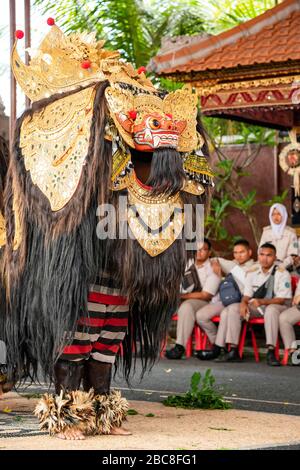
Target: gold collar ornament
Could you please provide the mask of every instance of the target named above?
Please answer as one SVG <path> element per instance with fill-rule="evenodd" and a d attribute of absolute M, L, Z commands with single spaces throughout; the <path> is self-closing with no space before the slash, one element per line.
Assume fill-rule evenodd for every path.
<path fill-rule="evenodd" d="M 166 197 L 165 195 L 153 196 L 150 189 L 139 183 L 134 172 L 128 176 L 128 201 L 129 205 L 128 212 L 128 224 L 135 238 L 145 251 L 152 257 L 156 256 L 168 249 L 180 235 L 183 229 L 184 223 L 184 218 L 183 205 L 179 193 L 171 197 Z"/>

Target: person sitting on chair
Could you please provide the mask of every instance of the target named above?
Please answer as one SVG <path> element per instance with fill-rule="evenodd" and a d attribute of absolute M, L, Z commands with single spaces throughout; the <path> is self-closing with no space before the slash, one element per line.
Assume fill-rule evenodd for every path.
<path fill-rule="evenodd" d="M 211 254 L 211 243 L 206 237 L 203 244 L 197 252 L 196 257 L 195 264 L 200 283 L 200 285 L 196 291 L 188 293 L 182 293 L 181 298 L 183 301 L 178 310 L 177 333 L 176 343 L 175 347 L 166 352 L 166 358 L 171 359 L 181 359 L 185 351 L 185 347 L 188 340 L 192 333 L 194 327 L 196 312 L 202 307 L 210 304 L 210 303 L 217 292 L 220 282 L 220 276 L 216 275 L 214 272 L 209 258 Z"/>
<path fill-rule="evenodd" d="M 268 349 L 267 356 L 267 364 L 271 366 L 279 366 L 280 363 L 275 356 L 275 347 L 277 342 L 279 327 L 279 320 L 280 316 L 290 302 L 292 295 L 290 274 L 281 266 L 276 265 L 276 249 L 273 244 L 265 243 L 259 249 L 259 253 L 258 257 L 259 265 L 254 267 L 252 272 L 247 274 L 246 279 L 244 294 L 240 307 L 240 314 L 242 318 L 247 320 L 252 317 L 263 317 L 266 337 L 266 344 Z"/>

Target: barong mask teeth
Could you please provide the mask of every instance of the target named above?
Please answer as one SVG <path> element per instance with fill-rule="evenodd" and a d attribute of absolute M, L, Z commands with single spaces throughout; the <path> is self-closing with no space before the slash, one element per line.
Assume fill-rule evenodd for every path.
<path fill-rule="evenodd" d="M 141 117 L 141 123 L 136 123 L 136 117 L 132 117 L 121 113 L 117 113 L 116 116 L 119 122 L 126 132 L 132 133 L 135 149 L 141 151 L 152 151 L 155 149 L 164 147 L 177 148 L 179 136 L 186 126 L 186 121 L 174 121 L 171 115 L 165 115 L 153 112 L 152 114 L 146 114 Z M 135 116 L 135 111 L 131 111 L 132 115 Z"/>

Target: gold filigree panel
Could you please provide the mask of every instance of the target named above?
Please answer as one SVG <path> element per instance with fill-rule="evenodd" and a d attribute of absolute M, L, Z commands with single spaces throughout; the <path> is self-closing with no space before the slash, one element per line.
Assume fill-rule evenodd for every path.
<path fill-rule="evenodd" d="M 23 120 L 20 136 L 20 145 L 24 159 L 26 170 L 30 172 L 33 183 L 37 185 L 50 202 L 52 211 L 57 211 L 61 209 L 69 202 L 77 188 L 89 146 L 90 131 L 95 93 L 95 88 L 91 87 L 58 100 L 48 105 L 40 111 L 33 114 L 32 118 L 28 116 Z"/>

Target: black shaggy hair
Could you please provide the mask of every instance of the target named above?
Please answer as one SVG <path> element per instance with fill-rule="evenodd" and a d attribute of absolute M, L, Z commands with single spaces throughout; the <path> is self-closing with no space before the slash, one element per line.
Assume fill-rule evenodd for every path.
<path fill-rule="evenodd" d="M 45 377 L 53 378 L 53 368 L 65 345 L 70 344 L 79 318 L 88 315 L 87 302 L 89 287 L 104 270 L 117 281 L 123 294 L 127 296 L 130 310 L 127 334 L 123 343 L 123 355 L 118 357 L 117 364 L 121 362 L 125 376 L 128 381 L 139 345 L 143 373 L 154 364 L 164 342 L 172 315 L 176 312 L 179 301 L 179 289 L 187 259 L 194 256 L 193 251 L 186 253 L 184 237 L 177 239 L 168 250 L 153 258 L 133 239 L 99 240 L 96 234 L 97 219 L 96 215 L 98 204 L 111 203 L 118 209 L 119 197 L 127 194 L 127 190 L 115 192 L 110 191 L 112 156 L 111 143 L 104 139 L 107 110 L 104 94 L 108 81 L 95 85 L 96 91 L 88 152 L 77 189 L 71 200 L 60 211 L 52 212 L 48 199 L 32 181 L 30 173 L 25 168 L 19 142 L 21 125 L 25 117 L 67 95 L 57 95 L 37 103 L 23 114 L 17 123 L 14 149 L 9 168 L 5 196 L 5 211 L 7 226 L 7 244 L 4 255 L 4 273 L 7 291 L 8 311 L 6 318 L 5 336 L 10 374 L 37 379 L 39 366 Z M 192 204 L 194 211 L 197 204 L 205 202 L 205 196 L 195 196 L 182 191 L 185 176 L 180 155 L 175 149 L 161 149 L 154 152 L 148 184 L 152 185 L 152 193 L 171 195 L 180 191 L 183 204 Z M 15 223 L 14 207 L 18 210 L 22 236 L 19 248 L 14 251 Z"/>

